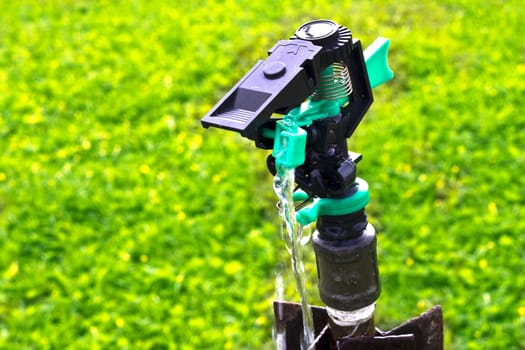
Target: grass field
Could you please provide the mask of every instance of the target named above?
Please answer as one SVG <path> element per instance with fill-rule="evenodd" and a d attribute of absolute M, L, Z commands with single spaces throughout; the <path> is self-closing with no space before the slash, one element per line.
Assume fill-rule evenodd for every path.
<path fill-rule="evenodd" d="M 280 239 L 272 183 L 265 166 L 265 153 L 231 132 L 201 129 L 199 119 L 279 39 L 287 38 L 303 21 L 327 17 L 349 27 L 366 48 L 378 35 L 391 38 L 390 64 L 396 75 L 393 81 L 375 90 L 375 103 L 349 143 L 352 150 L 365 154 L 358 173 L 370 183 L 372 200 L 367 213 L 378 231 L 380 272 L 384 291 L 378 302 L 377 322 L 385 330 L 439 303 L 444 307 L 447 349 L 525 349 L 525 167 L 524 160 L 525 138 L 525 10 L 520 1 L 341 1 L 222 1 L 0 1 L 0 349 L 272 349 L 271 330 L 276 266 L 287 254 Z M 317 303 L 314 260 L 310 251 L 305 259 L 313 301 Z"/>

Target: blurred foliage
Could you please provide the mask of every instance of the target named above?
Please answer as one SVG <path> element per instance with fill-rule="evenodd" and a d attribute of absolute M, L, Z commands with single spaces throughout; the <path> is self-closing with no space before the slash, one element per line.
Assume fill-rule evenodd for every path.
<path fill-rule="evenodd" d="M 379 234 L 379 258 L 384 292 L 378 302 L 378 323 L 386 329 L 438 303 L 444 306 L 447 349 L 519 349 L 525 347 L 525 275 L 524 168 L 525 112 L 525 42 L 520 34 L 525 25 L 525 12 L 520 1 L 361 1 L 334 3 L 326 1 L 71 1 L 5 1 L 0 2 L 0 279 L 0 349 L 195 349 L 270 348 L 276 263 L 287 257 L 280 238 L 270 178 L 265 168 L 265 154 L 233 133 L 201 129 L 199 119 L 277 40 L 288 37 L 301 23 L 314 18 L 330 18 L 350 28 L 366 47 L 379 35 L 392 38 L 390 63 L 397 75 L 394 81 L 375 90 L 376 102 L 350 142 L 351 148 L 364 154 L 359 173 L 370 183 L 373 198 L 368 213 Z M 310 252 L 306 268 L 312 280 L 308 288 L 315 294 L 315 263 Z"/>

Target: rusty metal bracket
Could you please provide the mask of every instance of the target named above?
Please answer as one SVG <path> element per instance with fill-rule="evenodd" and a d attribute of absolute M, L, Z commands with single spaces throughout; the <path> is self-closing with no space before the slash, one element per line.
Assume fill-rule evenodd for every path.
<path fill-rule="evenodd" d="M 320 350 L 420 350 L 443 350 L 443 325 L 442 310 L 440 306 L 435 306 L 424 313 L 407 321 L 387 332 L 377 329 L 374 337 L 349 337 L 336 341 L 328 326 L 328 315 L 323 307 L 311 306 L 314 323 L 314 328 L 317 339 L 315 349 Z M 300 336 L 303 328 L 301 308 L 299 304 L 279 301 L 274 301 L 274 313 L 276 321 L 277 332 L 285 335 L 286 350 L 300 350 Z"/>

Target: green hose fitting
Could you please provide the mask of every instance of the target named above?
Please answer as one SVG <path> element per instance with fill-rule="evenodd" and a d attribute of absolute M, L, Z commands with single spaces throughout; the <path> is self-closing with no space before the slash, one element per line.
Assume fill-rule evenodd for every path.
<path fill-rule="evenodd" d="M 305 226 L 316 221 L 318 217 L 324 215 L 335 216 L 351 214 L 364 208 L 368 204 L 370 199 L 369 188 L 367 182 L 360 178 L 356 178 L 357 192 L 348 197 L 339 199 L 329 198 L 316 198 L 312 205 L 306 207 L 300 210 L 296 214 L 296 221 L 303 226 Z"/>

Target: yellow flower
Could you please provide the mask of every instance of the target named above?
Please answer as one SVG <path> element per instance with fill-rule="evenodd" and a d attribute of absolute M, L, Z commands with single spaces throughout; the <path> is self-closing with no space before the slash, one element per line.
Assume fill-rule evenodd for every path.
<path fill-rule="evenodd" d="M 124 319 L 123 319 L 119 317 L 119 318 L 116 319 L 115 323 L 118 328 L 122 328 L 125 324 L 125 323 Z"/>
<path fill-rule="evenodd" d="M 498 209 L 496 203 L 494 202 L 489 202 L 488 207 L 488 209 L 491 215 L 496 215 L 498 213 Z"/>
<path fill-rule="evenodd" d="M 175 282 L 179 284 L 183 282 L 185 277 L 184 276 L 183 274 L 178 274 L 175 278 Z"/>
<path fill-rule="evenodd" d="M 19 271 L 19 265 L 17 261 L 13 261 L 8 268 L 4 273 L 4 278 L 9 279 L 10 279 L 17 275 Z"/>
<path fill-rule="evenodd" d="M 481 259 L 479 262 L 479 267 L 482 269 L 486 269 L 488 267 L 488 263 L 486 259 Z"/>
<path fill-rule="evenodd" d="M 520 317 L 525 317 L 525 306 L 522 306 L 518 308 L 518 313 Z"/>
<path fill-rule="evenodd" d="M 124 261 L 129 261 L 131 257 L 129 253 L 124 251 L 122 251 L 118 254 L 121 260 L 122 259 Z"/>
<path fill-rule="evenodd" d="M 258 316 L 255 321 L 256 325 L 260 326 L 264 326 L 268 324 L 269 322 L 268 318 L 264 316 Z"/>
<path fill-rule="evenodd" d="M 240 272 L 241 271 L 243 266 L 242 265 L 239 261 L 231 261 L 226 264 L 224 269 L 226 274 L 232 276 Z"/>
<path fill-rule="evenodd" d="M 179 211 L 176 216 L 177 220 L 182 221 L 186 219 L 186 215 L 184 211 Z"/>
<path fill-rule="evenodd" d="M 91 149 L 91 142 L 88 140 L 83 140 L 81 145 L 84 150 L 88 150 Z"/>

